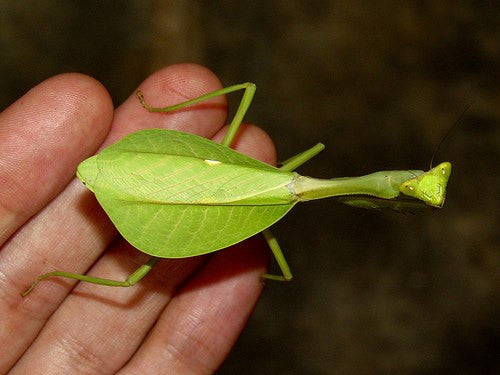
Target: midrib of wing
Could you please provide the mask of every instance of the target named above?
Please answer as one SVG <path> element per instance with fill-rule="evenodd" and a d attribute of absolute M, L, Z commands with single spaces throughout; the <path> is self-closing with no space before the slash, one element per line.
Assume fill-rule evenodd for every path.
<path fill-rule="evenodd" d="M 218 205 L 237 204 L 241 200 L 248 200 L 255 196 L 263 197 L 267 193 L 281 188 L 285 189 L 294 177 L 293 173 L 279 171 L 277 168 L 262 169 L 224 162 L 213 165 L 198 157 L 159 154 L 153 153 L 122 152 L 117 155 L 99 160 L 100 175 L 96 182 L 97 190 L 112 195 L 115 200 L 159 204 L 189 204 Z M 285 196 L 289 190 L 282 190 L 278 193 Z M 281 204 L 289 202 L 277 202 Z"/>

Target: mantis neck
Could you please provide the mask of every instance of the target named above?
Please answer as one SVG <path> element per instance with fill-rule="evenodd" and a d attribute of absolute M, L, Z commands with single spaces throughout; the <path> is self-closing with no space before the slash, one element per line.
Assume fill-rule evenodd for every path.
<path fill-rule="evenodd" d="M 297 196 L 301 201 L 348 195 L 367 195 L 385 199 L 391 199 L 397 197 L 400 193 L 400 187 L 401 183 L 423 173 L 423 171 L 417 170 L 408 170 L 406 171 L 386 171 L 376 172 L 365 176 L 328 179 L 318 179 L 299 175 L 295 180 L 293 186 L 293 190 Z"/>

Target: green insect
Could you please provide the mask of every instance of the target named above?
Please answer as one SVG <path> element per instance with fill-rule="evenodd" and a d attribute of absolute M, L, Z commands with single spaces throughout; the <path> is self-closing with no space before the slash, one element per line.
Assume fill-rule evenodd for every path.
<path fill-rule="evenodd" d="M 106 279 L 60 271 L 54 271 L 40 276 L 22 295 L 26 296 L 40 281 L 53 276 L 65 277 L 102 285 L 128 287 L 142 279 L 161 258 L 185 258 L 217 251 L 246 239 L 260 232 L 265 236 L 283 275 L 264 274 L 264 278 L 286 281 L 291 280 L 292 274 L 277 241 L 268 228 L 280 219 L 298 202 L 335 196 L 346 204 L 366 208 L 389 208 L 404 212 L 443 207 L 447 183 L 451 170 L 451 163 L 444 162 L 426 172 L 419 170 L 382 171 L 359 177 L 326 179 L 317 179 L 299 175 L 294 170 L 325 148 L 321 143 L 283 162 L 279 169 L 229 149 L 257 88 L 251 82 L 228 87 L 179 104 L 163 108 L 153 108 L 146 103 L 141 93 L 136 93 L 143 106 L 150 112 L 170 112 L 221 95 L 244 89 L 243 98 L 221 145 L 195 135 L 171 130 L 153 129 L 137 131 L 82 162 L 78 167 L 77 176 L 93 193 L 122 236 L 137 249 L 152 256 L 148 262 L 140 267 L 124 281 Z"/>

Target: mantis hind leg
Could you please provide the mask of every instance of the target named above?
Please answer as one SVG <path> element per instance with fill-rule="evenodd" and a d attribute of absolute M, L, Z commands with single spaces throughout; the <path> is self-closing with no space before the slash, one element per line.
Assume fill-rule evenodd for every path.
<path fill-rule="evenodd" d="M 147 275 L 152 268 L 159 262 L 160 258 L 152 257 L 149 261 L 142 265 L 135 271 L 127 277 L 127 279 L 123 281 L 101 278 L 61 271 L 56 270 L 39 276 L 27 290 L 21 293 L 21 296 L 24 297 L 30 293 L 38 284 L 39 282 L 51 277 L 64 277 L 78 280 L 95 284 L 118 287 L 128 287 L 134 285 Z"/>
<path fill-rule="evenodd" d="M 255 84 L 249 82 L 231 86 L 205 94 L 201 96 L 175 105 L 164 107 L 153 107 L 148 104 L 147 103 L 141 91 L 137 91 L 136 94 L 144 108 L 151 112 L 169 112 L 195 104 L 203 101 L 209 99 L 239 90 L 245 90 L 241 101 L 233 119 L 221 144 L 229 147 L 232 143 L 241 124 L 244 116 L 246 113 L 252 101 L 256 88 Z"/>

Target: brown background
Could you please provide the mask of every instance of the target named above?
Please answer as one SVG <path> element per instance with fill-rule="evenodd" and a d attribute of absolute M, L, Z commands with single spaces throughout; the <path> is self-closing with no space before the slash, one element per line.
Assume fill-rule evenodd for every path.
<path fill-rule="evenodd" d="M 382 169 L 425 169 L 438 142 L 466 107 L 474 103 L 440 151 L 436 161 L 450 160 L 454 166 L 445 209 L 428 215 L 404 216 L 389 212 L 373 212 L 345 207 L 332 201 L 302 204 L 275 227 L 296 279 L 291 284 L 270 283 L 239 343 L 219 374 L 499 374 L 500 321 L 499 316 L 498 180 L 500 99 L 499 80 L 500 8 L 495 1 L 254 1 L 105 1 L 46 1 L 0 2 L 0 104 L 3 108 L 41 80 L 60 72 L 79 71 L 93 76 L 105 83 L 118 105 L 140 81 L 157 68 L 174 63 L 190 61 L 207 65 L 227 84 L 254 81 L 259 89 L 247 119 L 263 126 L 275 139 L 282 160 L 322 140 L 329 148 L 299 170 L 304 174 L 323 177 L 356 175 Z"/>

